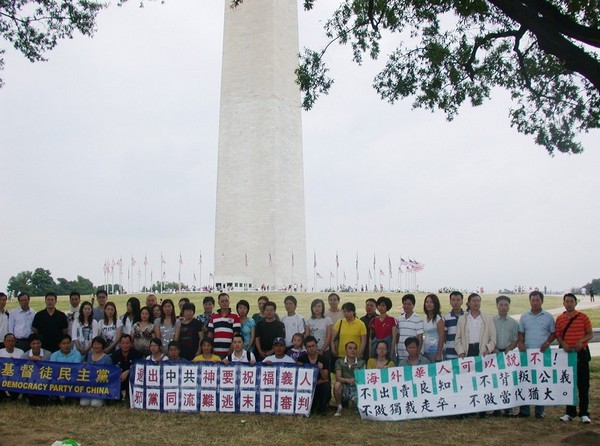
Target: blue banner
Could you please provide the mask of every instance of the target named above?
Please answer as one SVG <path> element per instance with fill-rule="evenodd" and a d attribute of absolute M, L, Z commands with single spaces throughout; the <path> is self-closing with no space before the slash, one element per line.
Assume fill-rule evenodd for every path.
<path fill-rule="evenodd" d="M 80 363 L 66 363 L 0 358 L 0 390 L 23 393 L 52 396 L 59 396 L 81 398 L 120 399 L 120 378 L 121 370 L 117 365 L 96 365 Z"/>
<path fill-rule="evenodd" d="M 130 373 L 130 404 L 132 408 L 162 411 L 194 412 L 247 413 L 260 413 L 309 416 L 319 371 L 316 367 L 299 367 L 287 364 L 262 365 L 250 366 L 246 364 L 225 365 L 218 363 L 153 363 L 146 360 L 133 364 Z"/>

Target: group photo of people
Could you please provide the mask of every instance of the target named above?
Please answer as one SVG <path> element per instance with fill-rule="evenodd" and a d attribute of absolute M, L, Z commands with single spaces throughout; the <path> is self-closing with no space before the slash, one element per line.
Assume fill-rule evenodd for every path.
<path fill-rule="evenodd" d="M 465 298 L 461 291 L 451 291 L 447 297 L 451 310 L 443 315 L 440 298 L 435 294 L 426 294 L 421 310 L 413 293 L 404 294 L 398 303 L 402 311 L 398 318 L 389 314 L 395 304 L 390 297 L 368 298 L 365 302 L 365 314 L 359 317 L 354 302 L 341 302 L 340 296 L 334 292 L 328 295 L 327 302 L 318 298 L 310 302 L 310 316 L 297 314 L 298 300 L 291 294 L 283 299 L 283 309 L 263 294 L 256 302 L 258 311 L 251 315 L 249 302 L 242 298 L 233 305 L 228 293 L 203 297 L 201 310 L 185 296 L 176 303 L 170 298 L 158 300 L 154 294 L 149 294 L 143 303 L 136 297 L 128 297 L 124 314 L 118 314 L 117 307 L 105 291 L 99 290 L 94 299 L 83 301 L 77 291 L 69 295 L 69 310 L 64 312 L 56 308 L 58 296 L 50 291 L 44 297 L 45 309 L 36 312 L 30 306 L 30 296 L 24 293 L 18 295 L 18 308 L 6 311 L 7 295 L 0 292 L 0 357 L 68 363 L 115 364 L 121 369 L 121 399 L 127 401 L 131 366 L 135 361 L 166 362 L 218 362 L 226 365 L 239 363 L 268 365 L 282 363 L 317 367 L 319 371 L 311 414 L 339 417 L 347 410 L 356 410 L 357 402 L 355 371 L 427 364 L 457 358 L 481 356 L 515 350 L 539 349 L 543 352 L 555 341 L 565 352 L 577 352 L 577 382 L 579 407 L 567 406 L 561 421 L 568 422 L 578 418 L 583 423 L 590 423 L 589 403 L 590 357 L 588 343 L 594 335 L 588 315 L 576 310 L 577 297 L 570 292 L 563 296 L 564 311 L 555 318 L 543 309 L 544 295 L 538 290 L 528 295 L 530 309 L 519 316 L 519 322 L 510 315 L 511 298 L 503 294 L 495 298 L 496 314 L 487 314 L 482 311 L 482 297 L 474 292 Z M 65 400 L 36 395 L 0 391 L 0 399 L 8 401 L 22 398 L 33 405 L 42 405 Z M 478 414 L 482 418 L 493 416 L 531 417 L 530 406 Z M 98 407 L 106 404 L 104 399 L 80 398 L 79 405 Z M 537 405 L 532 415 L 536 418 L 544 418 L 544 406 Z"/>

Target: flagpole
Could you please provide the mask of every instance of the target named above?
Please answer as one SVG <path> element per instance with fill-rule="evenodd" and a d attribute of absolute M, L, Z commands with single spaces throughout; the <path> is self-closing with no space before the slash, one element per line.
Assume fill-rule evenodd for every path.
<path fill-rule="evenodd" d="M 358 261 L 358 253 L 357 251 L 356 260 L 356 290 L 358 291 L 359 282 L 359 278 Z"/>
<path fill-rule="evenodd" d="M 313 291 L 314 291 L 318 290 L 316 282 L 317 278 L 316 268 L 317 264 L 316 256 L 316 252 L 314 250 L 313 254 L 314 253 L 313 272 L 313 279 L 314 277 L 313 284 Z"/>
<path fill-rule="evenodd" d="M 376 259 L 375 254 L 374 252 L 373 267 L 373 274 L 374 290 L 376 286 L 376 279 L 377 275 L 376 268 Z"/>
<path fill-rule="evenodd" d="M 162 294 L 163 290 L 163 270 L 164 258 L 162 253 L 161 251 L 160 270 L 160 294 Z"/>
<path fill-rule="evenodd" d="M 336 290 L 339 290 L 339 261 L 338 254 L 336 251 Z"/>
<path fill-rule="evenodd" d="M 148 265 L 147 258 L 147 254 L 145 254 L 144 267 L 144 288 L 146 292 L 148 291 L 147 282 L 147 263 Z"/>
<path fill-rule="evenodd" d="M 202 284 L 201 286 L 202 280 L 202 255 L 200 250 L 199 265 L 199 274 L 200 272 L 199 279 L 199 287 L 200 291 L 202 288 Z"/>

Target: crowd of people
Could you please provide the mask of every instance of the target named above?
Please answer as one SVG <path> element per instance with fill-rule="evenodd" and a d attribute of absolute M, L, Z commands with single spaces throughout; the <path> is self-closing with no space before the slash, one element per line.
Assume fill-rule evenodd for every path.
<path fill-rule="evenodd" d="M 125 314 L 118 316 L 115 304 L 109 301 L 105 291 L 99 290 L 95 300 L 81 302 L 80 293 L 71 292 L 69 309 L 66 313 L 56 309 L 57 295 L 51 292 L 45 295 L 45 308 L 37 313 L 29 307 L 30 298 L 25 292 L 18 296 L 19 307 L 9 313 L 6 309 L 7 296 L 0 292 L 0 357 L 73 363 L 116 364 L 121 368 L 121 390 L 126 399 L 131 365 L 137 360 L 179 362 L 183 361 L 264 364 L 285 363 L 318 367 L 319 372 L 312 412 L 325 415 L 333 395 L 336 416 L 340 416 L 345 405 L 356 405 L 357 395 L 354 374 L 357 369 L 415 365 L 508 351 L 534 349 L 546 350 L 555 339 L 566 352 L 577 351 L 579 408 L 568 406 L 561 420 L 567 422 L 579 417 L 583 423 L 589 423 L 589 342 L 593 335 L 590 318 L 576 309 L 577 297 L 569 292 L 562 297 L 565 311 L 555 319 L 543 308 L 544 294 L 536 290 L 529 294 L 530 310 L 522 314 L 519 323 L 509 315 L 511 299 L 503 295 L 496 297 L 497 314 L 491 316 L 481 311 L 481 295 L 472 292 L 467 298 L 466 307 L 461 291 L 449 292 L 450 312 L 442 315 L 439 297 L 430 293 L 424 298 L 422 318 L 415 310 L 416 297 L 409 293 L 402 297 L 402 313 L 397 319 L 388 314 L 393 305 L 391 298 L 366 299 L 365 315 L 359 318 L 353 302 L 341 303 L 338 293 L 330 293 L 327 304 L 321 299 L 312 300 L 309 318 L 304 318 L 296 312 L 297 300 L 292 294 L 284 299 L 285 315 L 279 318 L 276 304 L 263 295 L 258 300 L 258 312 L 249 317 L 250 305 L 245 299 L 237 302 L 234 313 L 228 293 L 219 293 L 216 303 L 212 296 L 203 297 L 203 312 L 196 315 L 196 306 L 187 298 L 180 299 L 177 308 L 171 298 L 158 301 L 154 294 L 148 295 L 143 306 L 137 297 L 128 298 Z M 509 410 L 492 414 L 530 417 L 530 406 L 522 406 L 516 415 Z M 80 405 L 101 406 L 104 400 L 81 398 Z M 48 399 L 40 396 L 25 395 L 32 404 L 40 404 Z M 535 418 L 543 418 L 544 406 L 535 406 Z M 0 397 L 16 399 L 20 394 L 0 392 Z"/>

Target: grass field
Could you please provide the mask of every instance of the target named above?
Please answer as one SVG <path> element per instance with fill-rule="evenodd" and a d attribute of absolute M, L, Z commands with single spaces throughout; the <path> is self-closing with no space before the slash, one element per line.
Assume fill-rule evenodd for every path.
<path fill-rule="evenodd" d="M 325 417 L 296 417 L 261 415 L 179 414 L 132 410 L 120 403 L 100 408 L 82 408 L 76 405 L 45 407 L 32 407 L 20 401 L 13 403 L 0 403 L 3 416 L 0 425 L 0 445 L 50 445 L 53 441 L 68 438 L 77 439 L 83 446 L 106 445 L 139 446 L 217 444 L 221 446 L 232 445 L 260 445 L 264 444 L 293 445 L 319 444 L 336 445 L 462 445 L 503 446 L 517 444 L 537 446 L 563 445 L 567 444 L 591 446 L 600 444 L 600 428 L 594 412 L 600 403 L 600 358 L 593 358 L 592 363 L 590 401 L 592 425 L 584 425 L 577 421 L 565 424 L 556 418 L 564 413 L 564 407 L 547 407 L 544 419 L 477 418 L 471 417 L 465 419 L 437 418 L 400 422 L 363 421 L 355 411 L 346 410 L 342 417 L 334 418 L 331 413 Z"/>
<path fill-rule="evenodd" d="M 358 317 L 364 315 L 364 301 L 369 298 L 377 298 L 383 295 L 391 298 L 394 305 L 390 312 L 391 316 L 398 317 L 401 313 L 401 293 L 382 293 L 366 292 L 364 293 L 340 293 L 341 303 L 348 302 L 356 303 Z M 282 300 L 290 293 L 278 293 L 230 292 L 232 307 L 241 299 L 247 300 L 251 305 L 250 314 L 257 312 L 257 298 L 265 293 L 271 300 L 277 303 L 277 312 L 281 317 L 285 312 Z M 298 300 L 297 312 L 305 317 L 310 317 L 310 303 L 317 298 L 323 299 L 327 307 L 327 297 L 329 293 L 296 293 L 295 296 Z M 206 293 L 159 294 L 157 298 L 171 298 L 176 304 L 181 297 L 188 297 L 196 306 L 196 312 L 202 312 L 202 300 Z M 528 295 L 512 295 L 511 314 L 520 314 L 529 309 Z M 144 306 L 146 294 L 111 295 L 108 300 L 115 302 L 119 315 L 123 314 L 127 299 L 134 296 L 139 298 Z M 482 310 L 490 315 L 496 314 L 495 299 L 498 294 L 483 294 L 482 299 Z M 544 302 L 544 308 L 548 309 L 562 307 L 562 296 L 546 296 Z M 415 311 L 419 314 L 423 315 L 423 303 L 426 293 L 415 293 L 417 300 Z M 31 307 L 36 310 L 44 308 L 44 297 L 33 297 L 31 301 Z M 448 312 L 450 308 L 448 294 L 438 295 L 442 305 L 442 312 Z M 56 307 L 63 310 L 69 309 L 68 296 L 60 296 Z M 18 306 L 17 299 L 6 305 L 9 310 Z M 92 296 L 82 296 L 82 300 L 90 300 Z M 212 296 L 216 298 L 218 294 L 213 292 Z"/>

